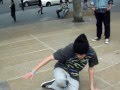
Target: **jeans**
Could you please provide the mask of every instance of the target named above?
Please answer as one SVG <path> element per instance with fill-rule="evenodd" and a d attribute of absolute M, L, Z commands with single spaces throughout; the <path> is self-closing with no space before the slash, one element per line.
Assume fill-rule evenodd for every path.
<path fill-rule="evenodd" d="M 54 71 L 54 76 L 55 80 L 51 86 L 54 90 L 79 90 L 79 81 L 76 80 L 71 77 L 64 69 L 60 68 L 55 68 Z"/>
<path fill-rule="evenodd" d="M 56 11 L 58 18 L 60 18 L 60 14 L 59 13 L 63 10 L 61 9 L 60 9 Z"/>

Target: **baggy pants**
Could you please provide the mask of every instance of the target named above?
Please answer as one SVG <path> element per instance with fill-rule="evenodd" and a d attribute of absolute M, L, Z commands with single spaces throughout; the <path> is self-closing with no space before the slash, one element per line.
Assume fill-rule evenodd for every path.
<path fill-rule="evenodd" d="M 54 71 L 54 76 L 55 80 L 51 86 L 54 90 L 79 90 L 79 81 L 76 80 L 71 77 L 70 76 L 64 69 L 60 68 L 55 68 Z"/>

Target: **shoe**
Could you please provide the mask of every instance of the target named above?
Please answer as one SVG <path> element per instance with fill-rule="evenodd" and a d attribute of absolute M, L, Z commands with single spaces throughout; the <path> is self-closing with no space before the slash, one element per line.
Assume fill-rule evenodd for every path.
<path fill-rule="evenodd" d="M 54 78 L 53 80 L 45 82 L 41 84 L 41 87 L 47 89 L 52 89 L 53 90 L 51 86 L 52 84 L 55 80 Z"/>
<path fill-rule="evenodd" d="M 102 38 L 94 37 L 96 38 L 92 39 L 92 41 L 98 41 Z"/>
<path fill-rule="evenodd" d="M 105 39 L 105 44 L 107 44 L 111 41 L 109 39 Z"/>

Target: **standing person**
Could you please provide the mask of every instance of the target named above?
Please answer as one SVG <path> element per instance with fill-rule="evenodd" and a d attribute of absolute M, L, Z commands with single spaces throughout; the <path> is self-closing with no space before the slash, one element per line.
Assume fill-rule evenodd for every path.
<path fill-rule="evenodd" d="M 110 11 L 112 7 L 113 1 L 114 0 L 91 0 L 91 10 L 94 11 L 97 22 L 96 24 L 97 30 L 96 37 L 91 41 L 97 41 L 101 39 L 102 31 L 102 21 L 104 23 L 104 27 L 105 29 L 104 33 L 105 37 L 105 42 L 107 45 L 110 41 Z"/>
<path fill-rule="evenodd" d="M 33 75 L 34 77 L 36 71 L 38 71 L 41 67 L 45 65 L 49 62 L 54 60 L 58 62 L 55 64 L 54 73 L 54 79 L 50 81 L 45 82 L 42 84 L 41 85 L 43 88 L 57 90 L 79 90 L 79 73 L 87 64 L 88 62 L 89 68 L 88 68 L 90 83 L 90 90 L 97 90 L 99 89 L 95 89 L 94 84 L 94 66 L 98 64 L 98 60 L 95 52 L 91 46 L 90 47 L 86 36 L 84 35 L 86 34 L 82 34 L 78 36 L 75 41 L 64 48 L 58 50 L 54 53 L 51 55 L 47 57 L 43 60 L 36 66 L 34 67 L 32 71 L 27 73 L 24 77 L 24 79 L 33 78 Z"/>
<path fill-rule="evenodd" d="M 24 5 L 23 0 L 21 0 L 21 7 L 24 12 Z"/>
<path fill-rule="evenodd" d="M 0 4 L 3 4 L 3 0 L 0 0 Z"/>
<path fill-rule="evenodd" d="M 39 7 L 38 14 L 41 10 L 41 14 L 43 14 L 43 10 L 42 1 L 40 0 L 38 0 L 38 5 Z"/>
<path fill-rule="evenodd" d="M 13 0 L 11 0 L 11 7 L 10 5 L 11 11 L 11 15 L 14 20 L 15 23 L 16 21 L 16 12 L 15 14 L 16 10 L 15 5 Z"/>

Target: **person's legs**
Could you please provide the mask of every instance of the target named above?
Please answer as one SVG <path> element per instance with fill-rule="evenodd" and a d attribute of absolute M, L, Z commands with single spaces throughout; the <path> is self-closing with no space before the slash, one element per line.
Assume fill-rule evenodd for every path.
<path fill-rule="evenodd" d="M 53 89 L 58 90 L 78 90 L 79 88 L 79 81 L 76 80 L 71 77 L 66 71 L 61 68 L 56 68 L 54 71 L 55 82 L 52 84 L 53 88 Z"/>
<path fill-rule="evenodd" d="M 104 34 L 105 36 L 105 43 L 108 44 L 110 40 L 109 41 L 110 35 L 110 11 L 107 11 L 104 15 L 104 19 L 103 19 L 105 30 Z"/>
<path fill-rule="evenodd" d="M 41 14 L 43 14 L 43 6 L 41 6 Z"/>
<path fill-rule="evenodd" d="M 79 81 L 76 80 L 70 77 L 67 78 L 69 79 L 67 79 L 69 83 L 68 82 L 68 87 L 64 90 L 79 90 Z"/>
<path fill-rule="evenodd" d="M 24 4 L 22 2 L 21 7 L 24 12 Z"/>
<path fill-rule="evenodd" d="M 48 81 L 42 84 L 41 86 L 44 88 L 56 90 L 78 90 L 79 88 L 79 81 L 76 80 L 70 77 L 70 76 L 64 69 L 60 68 L 56 68 L 55 70 L 54 68 L 54 77 L 55 79 L 51 81 Z"/>
<path fill-rule="evenodd" d="M 16 16 L 14 12 L 13 17 L 15 23 L 16 21 Z"/>
<path fill-rule="evenodd" d="M 105 28 L 105 34 L 104 32 L 105 38 L 105 39 L 109 39 L 110 35 L 110 11 L 107 11 L 104 15 L 103 19 L 104 18 L 103 20 Z"/>
<path fill-rule="evenodd" d="M 48 81 L 40 85 L 44 88 L 56 90 L 64 90 L 65 86 L 66 88 L 68 83 L 67 80 L 67 76 L 64 70 L 60 68 L 55 68 L 54 71 L 54 77 L 55 79 L 51 81 Z"/>
<path fill-rule="evenodd" d="M 63 11 L 61 10 L 63 9 L 60 9 L 56 11 L 58 18 L 60 18 L 60 16 L 59 12 Z"/>
<path fill-rule="evenodd" d="M 0 4 L 3 4 L 3 0 L 0 0 Z"/>
<path fill-rule="evenodd" d="M 102 32 L 102 13 L 96 13 L 95 11 L 96 22 L 97 20 L 96 24 L 97 30 L 96 36 L 99 38 L 101 38 Z"/>
<path fill-rule="evenodd" d="M 41 7 L 39 6 L 38 14 L 41 10 Z"/>
<path fill-rule="evenodd" d="M 14 13 L 11 13 L 11 17 L 13 18 L 14 22 L 16 21 L 16 17 L 15 17 Z"/>
<path fill-rule="evenodd" d="M 67 77 L 67 73 L 62 69 L 61 68 L 57 68 L 55 69 L 54 70 L 54 75 L 55 81 L 52 85 L 52 88 L 56 90 L 64 90 L 64 87 L 65 89 L 68 85 Z"/>

